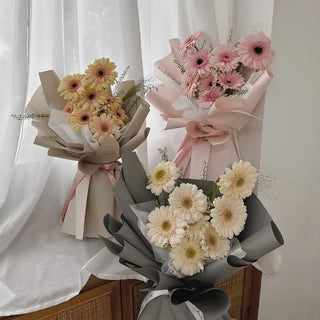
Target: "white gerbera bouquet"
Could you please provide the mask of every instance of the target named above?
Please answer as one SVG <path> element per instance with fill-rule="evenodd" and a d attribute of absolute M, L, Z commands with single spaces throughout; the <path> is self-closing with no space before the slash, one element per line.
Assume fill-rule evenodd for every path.
<path fill-rule="evenodd" d="M 119 256 L 121 263 L 152 281 L 154 285 L 143 301 L 138 320 L 211 319 L 216 320 L 229 319 L 227 313 L 230 306 L 228 296 L 214 285 L 221 282 L 283 244 L 283 240 L 280 232 L 261 203 L 252 192 L 257 179 L 257 172 L 248 162 L 238 161 L 215 182 L 202 180 L 183 179 L 181 170 L 166 158 L 147 176 L 135 154 L 131 153 L 123 157 L 123 168 L 117 183 L 113 189 L 122 211 L 122 222 L 117 221 L 110 215 L 105 216 L 104 223 L 107 230 L 112 234 L 113 238 L 102 238 L 111 253 Z"/>
<path fill-rule="evenodd" d="M 146 226 L 148 239 L 152 245 L 163 249 L 162 258 L 169 267 L 168 271 L 181 277 L 186 276 L 191 276 L 202 271 L 206 263 L 212 260 L 217 260 L 227 256 L 231 247 L 231 242 L 244 228 L 247 217 L 247 211 L 243 200 L 252 194 L 258 175 L 257 170 L 248 162 L 239 161 L 234 163 L 231 169 L 227 168 L 225 173 L 215 182 L 210 193 L 201 189 L 201 185 L 207 182 L 202 180 L 189 180 L 181 179 L 181 169 L 176 166 L 174 162 L 164 160 L 151 171 L 147 187 L 157 198 L 157 206 L 147 216 L 148 222 Z"/>

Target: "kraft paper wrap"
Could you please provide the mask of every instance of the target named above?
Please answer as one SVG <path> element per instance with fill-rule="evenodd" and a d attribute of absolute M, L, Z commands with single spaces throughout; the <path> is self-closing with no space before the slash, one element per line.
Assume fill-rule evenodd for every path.
<path fill-rule="evenodd" d="M 211 261 L 205 266 L 204 271 L 191 277 L 178 278 L 171 274 L 164 273 L 161 268 L 161 264 L 155 257 L 156 250 L 150 244 L 144 236 L 141 227 L 142 218 L 143 214 L 147 215 L 155 205 L 154 196 L 146 189 L 147 177 L 135 153 L 123 155 L 123 167 L 117 183 L 113 188 L 122 213 L 122 222 L 117 221 L 110 215 L 105 216 L 104 225 L 113 238 L 101 238 L 109 251 L 119 257 L 119 262 L 151 280 L 154 285 L 142 304 L 142 308 L 138 320 L 152 319 L 161 320 L 189 320 L 194 319 L 209 320 L 228 319 L 227 313 L 230 305 L 228 296 L 221 290 L 215 287 L 215 284 L 226 279 L 247 266 L 253 263 L 259 258 L 277 248 L 284 243 L 280 232 L 270 216 L 259 200 L 254 194 L 245 200 L 248 215 L 245 227 L 236 240 L 232 242 L 232 247 L 227 257 L 216 261 Z M 187 182 L 193 183 L 202 188 L 205 194 L 211 194 L 213 182 L 200 180 L 186 179 Z M 239 245 L 243 254 L 239 255 Z"/>
<path fill-rule="evenodd" d="M 193 98 L 189 99 L 182 94 L 181 85 L 183 76 L 174 60 L 182 60 L 179 47 L 181 42 L 177 39 L 173 39 L 169 42 L 175 53 L 174 57 L 171 53 L 155 63 L 155 76 L 163 82 L 158 86 L 157 91 L 150 91 L 146 96 L 147 101 L 159 110 L 163 119 L 167 122 L 166 129 L 185 128 L 186 132 L 184 140 L 178 149 L 176 156 L 174 160 L 178 165 L 184 168 L 184 177 L 198 179 L 202 177 L 203 166 L 207 166 L 207 179 L 215 180 L 223 173 L 225 168 L 232 163 L 241 159 L 245 159 L 258 168 L 259 166 L 262 129 L 262 122 L 264 103 L 263 97 L 266 89 L 273 75 L 265 70 L 251 74 L 244 87 L 249 91 L 243 96 L 219 97 L 211 107 L 208 103 L 200 103 Z"/>
<path fill-rule="evenodd" d="M 107 137 L 100 146 L 93 138 L 89 130 L 85 127 L 82 134 L 73 130 L 69 122 L 69 114 L 62 111 L 66 102 L 57 91 L 60 81 L 54 70 L 39 73 L 41 85 L 36 91 L 26 108 L 27 113 L 50 114 L 49 118 L 41 119 L 32 121 L 32 125 L 38 130 L 34 143 L 47 148 L 49 156 L 78 161 L 78 175 L 82 173 L 81 181 L 76 185 L 76 189 L 70 200 L 67 208 L 62 217 L 62 231 L 76 236 L 77 239 L 81 239 L 85 236 L 89 237 L 108 236 L 109 234 L 103 226 L 103 217 L 107 212 L 117 219 L 120 219 L 119 210 L 112 191 L 112 184 L 110 180 L 110 175 L 117 179 L 121 168 L 117 160 L 121 158 L 123 154 L 129 153 L 136 149 L 146 138 L 149 132 L 149 128 L 143 129 L 144 122 L 149 110 L 149 104 L 137 95 L 135 107 L 130 109 L 129 114 L 131 121 L 117 132 L 115 138 Z M 134 81 L 122 81 L 119 87 L 120 96 L 124 96 L 129 89 L 134 85 Z M 107 173 L 100 169 L 107 164 L 116 164 L 114 168 Z"/>

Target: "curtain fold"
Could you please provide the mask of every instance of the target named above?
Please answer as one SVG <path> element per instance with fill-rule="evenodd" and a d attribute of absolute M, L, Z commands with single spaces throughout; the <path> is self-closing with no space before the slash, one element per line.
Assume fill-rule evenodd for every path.
<path fill-rule="evenodd" d="M 28 79 L 28 56 L 29 8 L 29 1 L 21 1 L 17 0 L 11 1 L 2 1 L 0 9 L 0 14 L 3 25 L 0 32 L 0 64 L 2 83 L 0 90 L 1 109 L 4 115 L 0 128 L 0 143 L 2 154 L 0 158 L 0 209 L 4 203 L 9 189 L 16 151 L 19 139 L 21 123 L 10 118 L 10 114 L 17 114 L 22 113 L 25 105 Z"/>
<path fill-rule="evenodd" d="M 213 43 L 224 42 L 231 29 L 242 27 L 241 32 L 252 32 L 260 19 L 264 19 L 263 28 L 267 34 L 271 29 L 273 1 L 263 0 L 260 5 L 264 9 L 257 15 L 249 10 L 260 6 L 253 0 L 241 1 L 241 7 L 233 0 L 117 0 L 27 0 L 3 0 L 0 9 L 0 17 L 4 27 L 0 31 L 0 63 L 3 84 L 0 88 L 0 99 L 5 116 L 0 129 L 0 145 L 5 156 L 0 156 L 0 316 L 34 311 L 62 302 L 77 294 L 91 272 L 102 278 L 115 279 L 137 276 L 125 269 L 119 270 L 110 256 L 100 254 L 97 260 L 91 259 L 103 246 L 98 239 L 79 241 L 60 232 L 59 217 L 67 191 L 77 169 L 77 164 L 71 161 L 48 158 L 45 149 L 33 144 L 36 131 L 29 121 L 20 122 L 10 118 L 11 113 L 22 114 L 26 103 L 40 84 L 37 72 L 54 69 L 61 78 L 67 74 L 83 72 L 88 64 L 99 57 L 108 57 L 116 63 L 119 75 L 128 65 L 130 67 L 126 78 L 139 80 L 151 74 L 153 63 L 169 52 L 169 39 L 176 37 L 181 39 L 198 30 L 203 30 L 211 35 Z M 149 116 L 151 131 L 148 156 L 157 156 L 156 148 L 161 147 L 164 141 L 178 146 L 182 134 L 175 133 L 172 139 L 163 136 L 159 115 L 152 109 Z M 143 163 L 147 164 L 147 151 L 145 143 L 140 149 L 139 155 Z M 22 129 L 19 151 L 17 153 L 21 125 Z M 250 19 L 245 22 L 246 10 Z M 79 273 L 83 277 L 79 284 Z"/>

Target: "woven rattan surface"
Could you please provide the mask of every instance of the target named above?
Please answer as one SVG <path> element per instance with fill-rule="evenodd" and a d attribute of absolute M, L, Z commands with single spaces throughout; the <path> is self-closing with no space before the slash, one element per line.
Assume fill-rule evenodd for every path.
<path fill-rule="evenodd" d="M 230 316 L 233 318 L 237 319 L 241 319 L 241 315 L 242 299 L 243 295 L 244 277 L 244 270 L 242 270 L 234 275 L 230 278 L 224 281 L 216 286 L 226 292 L 230 299 L 231 305 L 229 312 Z"/>

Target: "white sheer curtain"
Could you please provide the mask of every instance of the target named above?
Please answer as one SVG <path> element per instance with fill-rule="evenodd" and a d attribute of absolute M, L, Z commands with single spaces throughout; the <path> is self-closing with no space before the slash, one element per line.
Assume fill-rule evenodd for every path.
<path fill-rule="evenodd" d="M 39 85 L 37 72 L 54 69 L 60 77 L 71 73 L 82 72 L 93 59 L 105 56 L 116 62 L 119 73 L 130 65 L 128 79 L 139 79 L 151 73 L 153 62 L 164 56 L 169 50 L 168 39 L 175 37 L 182 39 L 190 33 L 200 30 L 208 32 L 215 43 L 223 42 L 232 28 L 238 36 L 261 29 L 270 36 L 272 16 L 273 1 L 263 0 L 258 4 L 253 0 L 236 1 L 228 0 L 117 0 L 35 0 L 23 1 L 1 0 L 0 17 L 3 24 L 0 30 L 0 62 L 3 84 L 0 88 L 0 96 L 5 117 L 0 129 L 0 143 L 3 153 L 0 162 L 0 315 L 5 315 L 29 312 L 62 302 L 77 294 L 91 272 L 102 278 L 117 279 L 136 276 L 118 266 L 114 267 L 116 259 L 102 251 L 100 240 L 93 239 L 78 241 L 60 232 L 59 217 L 66 193 L 75 173 L 76 164 L 71 161 L 48 158 L 44 148 L 33 145 L 35 130 L 28 121 L 23 123 L 19 151 L 16 156 L 21 123 L 11 119 L 8 115 L 22 113 L 26 102 Z M 160 117 L 152 110 L 149 123 L 152 129 L 148 155 L 152 153 L 166 137 L 160 131 Z M 142 150 L 143 163 L 147 162 L 146 153 Z M 89 259 L 100 251 L 94 260 Z"/>

